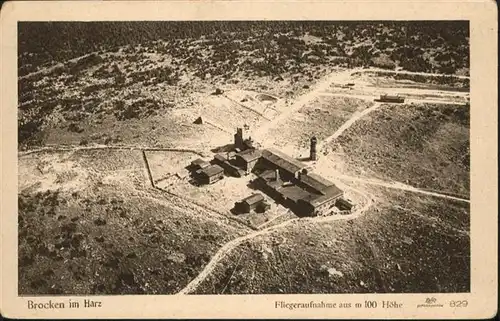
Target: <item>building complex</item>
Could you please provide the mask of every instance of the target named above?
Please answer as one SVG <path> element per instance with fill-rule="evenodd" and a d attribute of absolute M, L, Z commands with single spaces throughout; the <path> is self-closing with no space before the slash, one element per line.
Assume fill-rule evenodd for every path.
<path fill-rule="evenodd" d="M 344 197 L 344 192 L 332 182 L 310 171 L 308 165 L 274 148 L 260 149 L 256 148 L 252 140 L 243 138 L 243 130 L 239 127 L 234 137 L 234 150 L 226 153 L 216 154 L 211 163 L 199 159 L 190 164 L 196 169 L 197 177 L 202 184 L 212 184 L 221 179 L 223 174 L 239 177 L 253 173 L 256 177 L 253 181 L 255 187 L 279 203 L 287 207 L 299 216 L 310 216 L 329 215 L 338 210 L 350 210 L 352 206 Z M 257 207 L 266 209 L 262 195 L 256 193 L 234 205 L 245 211 L 249 211 Z M 310 160 L 317 160 L 316 146 L 317 138 L 311 137 Z"/>

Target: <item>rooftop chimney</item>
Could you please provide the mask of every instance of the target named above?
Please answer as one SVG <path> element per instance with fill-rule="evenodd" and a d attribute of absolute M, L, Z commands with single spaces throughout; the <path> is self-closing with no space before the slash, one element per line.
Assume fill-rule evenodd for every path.
<path fill-rule="evenodd" d="M 275 177 L 276 181 L 279 181 L 280 179 L 279 169 L 276 169 L 275 172 Z"/>

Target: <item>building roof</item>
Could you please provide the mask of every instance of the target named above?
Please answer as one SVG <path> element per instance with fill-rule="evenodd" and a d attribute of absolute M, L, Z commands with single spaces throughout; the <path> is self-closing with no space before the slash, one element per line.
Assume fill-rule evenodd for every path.
<path fill-rule="evenodd" d="M 317 191 L 318 192 L 323 194 L 323 191 L 334 184 L 334 183 L 316 174 L 312 173 L 307 173 L 309 174 L 302 174 L 300 177 L 300 181 L 307 186 Z"/>
<path fill-rule="evenodd" d="M 207 165 L 208 163 L 208 162 L 200 158 L 194 160 L 190 163 L 193 165 L 200 166 L 200 167 L 204 165 Z"/>
<path fill-rule="evenodd" d="M 399 99 L 404 98 L 401 95 L 397 94 L 384 94 L 380 95 L 381 98 L 390 99 Z"/>
<path fill-rule="evenodd" d="M 333 185 L 324 190 L 324 191 L 323 195 L 313 194 L 309 194 L 309 196 L 303 198 L 303 200 L 315 207 L 319 206 L 324 203 L 330 200 L 335 199 L 342 196 L 343 195 L 343 191 L 338 188 L 337 186 Z"/>
<path fill-rule="evenodd" d="M 262 155 L 262 151 L 257 149 L 247 149 L 243 151 L 236 154 L 235 156 L 237 157 L 241 157 L 244 161 L 249 162 L 259 159 Z"/>
<path fill-rule="evenodd" d="M 294 174 L 299 171 L 307 167 L 305 164 L 273 148 L 269 148 L 262 151 L 262 157 L 282 169 Z"/>
<path fill-rule="evenodd" d="M 224 172 L 224 170 L 221 166 L 217 165 L 211 165 L 201 170 L 202 174 L 203 174 L 209 177 L 217 175 L 223 172 Z"/>
<path fill-rule="evenodd" d="M 276 176 L 275 171 L 273 170 L 267 169 L 261 172 L 257 172 L 256 175 L 261 178 L 267 181 L 270 180 L 274 180 Z"/>
<path fill-rule="evenodd" d="M 266 170 L 260 173 L 257 173 L 258 178 L 264 181 L 266 185 L 267 185 L 275 190 L 276 190 L 280 189 L 283 184 L 282 180 L 276 181 L 276 175 L 275 171 L 271 170 Z"/>
<path fill-rule="evenodd" d="M 222 154 L 216 154 L 214 157 L 214 159 L 220 161 L 220 162 L 224 162 L 228 159 Z"/>
<path fill-rule="evenodd" d="M 285 198 L 290 199 L 296 203 L 297 201 L 301 199 L 306 198 L 310 195 L 310 193 L 296 185 L 291 185 L 289 186 L 285 186 L 279 189 L 279 191 Z"/>
<path fill-rule="evenodd" d="M 249 205 L 253 205 L 260 202 L 264 200 L 264 196 L 262 194 L 258 193 L 255 193 L 242 200 L 241 202 L 243 202 Z"/>
<path fill-rule="evenodd" d="M 325 196 L 338 197 L 343 196 L 344 193 L 343 190 L 342 190 L 335 185 L 331 185 L 333 186 L 330 186 L 325 190 L 324 191 Z"/>

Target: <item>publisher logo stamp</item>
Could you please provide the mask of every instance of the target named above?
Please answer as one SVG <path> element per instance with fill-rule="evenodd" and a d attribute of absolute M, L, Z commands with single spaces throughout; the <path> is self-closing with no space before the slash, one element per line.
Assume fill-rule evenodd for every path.
<path fill-rule="evenodd" d="M 426 298 L 424 303 L 423 304 L 419 304 L 418 303 L 417 308 L 430 308 L 439 307 L 443 307 L 443 304 L 438 303 L 437 299 L 434 297 L 430 297 Z"/>

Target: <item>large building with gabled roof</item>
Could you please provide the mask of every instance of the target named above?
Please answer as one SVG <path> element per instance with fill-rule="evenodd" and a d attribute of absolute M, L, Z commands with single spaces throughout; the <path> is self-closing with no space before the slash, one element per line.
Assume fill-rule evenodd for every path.
<path fill-rule="evenodd" d="M 269 148 L 262 151 L 262 158 L 273 166 L 277 167 L 288 174 L 292 175 L 293 177 L 298 178 L 299 173 L 303 170 L 307 169 L 307 165 L 300 161 L 276 149 L 272 148 Z"/>
<path fill-rule="evenodd" d="M 312 216 L 317 215 L 328 215 L 333 209 L 337 201 L 344 196 L 343 191 L 337 187 L 334 183 L 314 173 L 309 173 L 307 165 L 275 149 L 270 148 L 262 151 L 262 163 L 258 172 L 256 181 L 261 188 L 272 197 L 302 215 Z"/>

